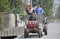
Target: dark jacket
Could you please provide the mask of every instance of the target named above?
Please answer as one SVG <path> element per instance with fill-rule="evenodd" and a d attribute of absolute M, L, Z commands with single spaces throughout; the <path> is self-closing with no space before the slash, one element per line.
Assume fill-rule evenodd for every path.
<path fill-rule="evenodd" d="M 29 18 L 29 21 L 36 21 L 36 17 L 31 15 Z"/>

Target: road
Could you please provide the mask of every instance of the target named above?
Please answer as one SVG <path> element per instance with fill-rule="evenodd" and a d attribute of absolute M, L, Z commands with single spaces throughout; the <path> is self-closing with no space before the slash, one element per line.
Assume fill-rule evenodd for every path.
<path fill-rule="evenodd" d="M 31 38 L 28 39 L 60 39 L 60 22 L 58 21 L 59 22 L 54 22 L 50 23 L 46 26 L 48 26 L 48 35 L 43 35 L 43 37 L 39 38 L 37 37 L 39 36 L 35 35 L 33 36 L 32 34 Z M 23 38 L 24 39 L 22 35 L 21 37 L 17 38 L 19 39 Z M 27 39 L 26 37 L 25 39 Z"/>

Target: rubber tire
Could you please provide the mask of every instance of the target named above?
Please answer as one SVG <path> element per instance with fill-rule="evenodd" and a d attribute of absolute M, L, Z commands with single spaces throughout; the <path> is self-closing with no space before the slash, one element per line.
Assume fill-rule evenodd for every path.
<path fill-rule="evenodd" d="M 39 38 L 43 37 L 42 36 L 42 32 L 40 31 L 38 31 Z"/>
<path fill-rule="evenodd" d="M 43 36 L 41 31 L 41 38 Z"/>
<path fill-rule="evenodd" d="M 46 36 L 47 34 L 47 29 L 45 27 L 44 32 Z"/>
<path fill-rule="evenodd" d="M 24 38 L 27 38 L 28 36 L 28 34 L 27 30 L 24 30 Z"/>
<path fill-rule="evenodd" d="M 47 35 L 47 30 L 45 28 L 45 35 Z"/>

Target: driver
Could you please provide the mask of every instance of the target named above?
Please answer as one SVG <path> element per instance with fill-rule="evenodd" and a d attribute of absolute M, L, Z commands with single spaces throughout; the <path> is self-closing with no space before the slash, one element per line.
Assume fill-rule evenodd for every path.
<path fill-rule="evenodd" d="M 36 21 L 36 17 L 34 12 L 34 10 L 29 18 L 29 21 Z"/>

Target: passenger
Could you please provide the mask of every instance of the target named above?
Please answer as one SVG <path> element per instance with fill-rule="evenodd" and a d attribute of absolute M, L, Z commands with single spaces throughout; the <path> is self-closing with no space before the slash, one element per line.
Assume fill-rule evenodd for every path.
<path fill-rule="evenodd" d="M 27 20 L 28 20 L 33 11 L 33 9 L 32 5 L 30 5 L 26 8 L 27 16 L 26 15 Z"/>
<path fill-rule="evenodd" d="M 43 10 L 38 3 L 36 10 L 35 8 L 36 15 L 36 19 L 37 17 L 38 22 L 42 22 L 43 18 L 44 20 L 43 14 Z"/>

